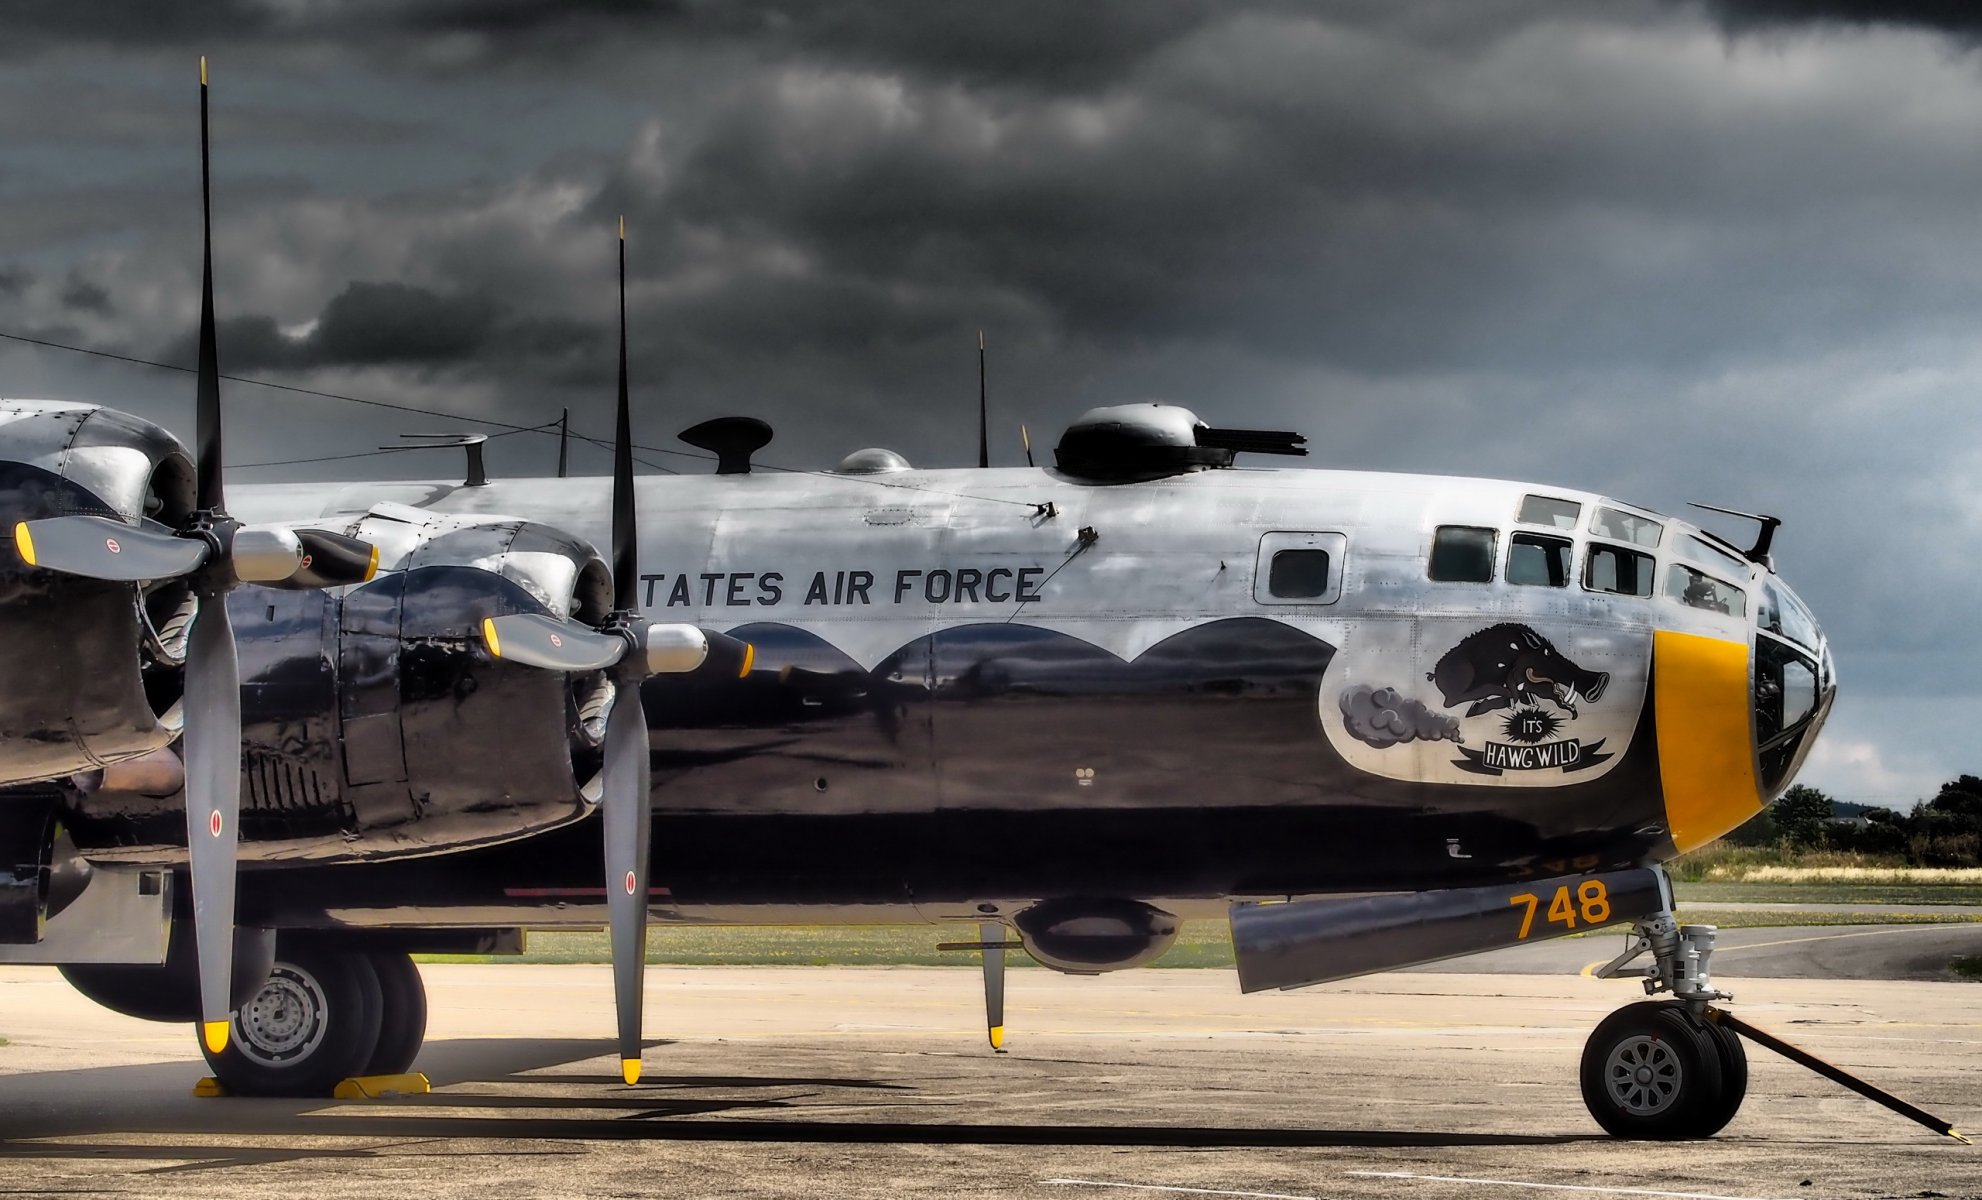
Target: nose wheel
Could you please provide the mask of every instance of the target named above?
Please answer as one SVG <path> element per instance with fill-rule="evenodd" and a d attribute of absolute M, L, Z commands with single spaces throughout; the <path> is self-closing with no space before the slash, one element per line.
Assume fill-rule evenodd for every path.
<path fill-rule="evenodd" d="M 1709 1137 L 1733 1118 L 1746 1092 L 1746 1054 L 1732 1036 L 1705 1022 L 1677 1002 L 1639 1002 L 1612 1013 L 1593 1031 L 1582 1057 L 1580 1080 L 1585 1103 L 1597 1123 L 1614 1136 L 1632 1139 L 1667 1140 Z"/>

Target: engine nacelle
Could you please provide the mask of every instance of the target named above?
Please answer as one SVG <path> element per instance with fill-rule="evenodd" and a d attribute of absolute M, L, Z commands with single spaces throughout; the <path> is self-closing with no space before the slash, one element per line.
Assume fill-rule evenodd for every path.
<path fill-rule="evenodd" d="M 190 596 L 183 582 L 151 586 L 97 581 L 30 568 L 11 545 L 16 522 L 66 515 L 94 515 L 135 525 L 143 522 L 178 523 L 194 506 L 194 473 L 188 450 L 164 429 L 139 418 L 99 406 L 43 401 L 0 401 L 0 541 L 0 661 L 7 663 L 7 687 L 0 690 L 0 785 L 57 778 L 156 750 L 176 737 L 177 671 L 146 671 L 150 663 L 175 668 L 174 616 L 184 617 Z"/>
<path fill-rule="evenodd" d="M 590 810 L 584 788 L 598 768 L 597 742 L 611 690 L 601 675 L 575 678 L 497 661 L 488 654 L 478 633 L 484 617 L 531 612 L 596 623 L 611 601 L 609 570 L 591 546 L 552 527 L 504 517 L 454 518 L 396 505 L 379 505 L 341 530 L 381 547 L 381 574 L 371 582 L 337 592 L 236 589 L 229 597 L 243 681 L 242 860 L 367 860 L 464 848 L 523 836 L 575 819 Z M 184 794 L 137 786 L 133 770 L 111 769 L 95 789 L 74 794 L 69 826 L 81 851 L 99 861 L 170 862 L 184 855 Z"/>
<path fill-rule="evenodd" d="M 1013 920 L 1028 954 L 1043 965 L 1070 974 L 1090 975 L 1142 966 L 1160 957 L 1175 941 L 1182 925 L 1174 915 L 1140 901 L 1100 899 L 1053 899 L 1035 904 L 1018 913 Z"/>
<path fill-rule="evenodd" d="M 126 964 L 69 964 L 58 967 L 64 978 L 86 997 L 118 1013 L 139 1019 L 180 1023 L 201 1020 L 197 957 L 192 923 L 185 919 L 172 921 L 164 963 L 152 965 Z M 274 962 L 276 938 L 274 929 L 236 928 L 231 973 L 230 1005 L 237 1010 L 251 1000 L 267 980 Z"/>

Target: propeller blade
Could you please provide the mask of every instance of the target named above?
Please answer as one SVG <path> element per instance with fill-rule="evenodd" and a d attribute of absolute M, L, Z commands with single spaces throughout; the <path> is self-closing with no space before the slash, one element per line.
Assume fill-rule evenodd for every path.
<path fill-rule="evenodd" d="M 611 946 L 622 1075 L 628 1086 L 638 1082 L 641 1067 L 643 993 L 648 907 L 648 875 L 651 829 L 651 774 L 649 734 L 638 685 L 630 683 L 623 687 L 608 717 L 604 766 L 603 829 Z"/>
<path fill-rule="evenodd" d="M 603 669 L 619 662 L 629 648 L 625 639 L 542 614 L 513 614 L 485 619 L 482 624 L 483 638 L 492 657 L 544 669 L 576 673 Z"/>
<path fill-rule="evenodd" d="M 27 564 L 76 576 L 113 581 L 147 581 L 182 576 L 198 568 L 208 558 L 208 543 L 150 527 L 136 527 L 114 520 L 92 516 L 64 516 L 19 523 L 14 529 L 15 546 Z"/>
<path fill-rule="evenodd" d="M 989 1042 L 993 1049 L 1001 1052 L 1004 1038 L 1004 1007 L 1006 952 L 1002 947 L 1005 937 L 1004 927 L 994 923 L 982 923 L 980 927 L 980 940 L 986 947 L 982 951 L 987 1030 Z M 995 942 L 1000 948 L 991 948 Z"/>
<path fill-rule="evenodd" d="M 190 632 L 185 673 L 185 730 L 181 740 L 186 770 L 185 790 L 195 930 L 200 981 L 202 1034 L 208 1049 L 219 1054 L 228 1042 L 240 794 L 241 714 L 236 644 L 223 595 L 205 594 Z"/>
<path fill-rule="evenodd" d="M 221 475 L 222 445 L 211 242 L 210 160 L 207 65 L 204 56 L 200 61 L 200 138 L 203 221 L 203 263 L 202 308 L 198 342 L 196 406 L 197 474 L 196 506 L 200 511 L 213 512 L 225 510 Z"/>
<path fill-rule="evenodd" d="M 379 562 L 378 546 L 356 538 L 317 529 L 298 529 L 293 531 L 303 547 L 305 557 L 298 570 L 287 582 L 289 587 L 307 589 L 335 587 L 369 582 L 376 576 Z"/>
<path fill-rule="evenodd" d="M 617 407 L 612 498 L 612 542 L 615 609 L 623 613 L 637 612 L 637 586 L 639 582 L 627 361 L 627 330 L 625 288 L 625 221 L 622 215 L 619 224 L 619 349 Z"/>

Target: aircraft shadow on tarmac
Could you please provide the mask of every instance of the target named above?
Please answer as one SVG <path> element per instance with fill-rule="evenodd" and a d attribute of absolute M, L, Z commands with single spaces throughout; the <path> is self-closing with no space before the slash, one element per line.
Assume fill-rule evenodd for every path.
<path fill-rule="evenodd" d="M 408 1140 L 467 1139 L 509 1141 L 502 1154 L 566 1153 L 552 1146 L 521 1147 L 516 1142 L 631 1141 L 791 1142 L 821 1144 L 978 1145 L 1218 1148 L 1540 1146 L 1593 1140 L 1597 1135 L 1511 1135 L 1427 1131 L 1030 1123 L 952 1123 L 959 1102 L 943 1097 L 919 1098 L 915 1084 L 868 1079 L 793 1076 L 657 1075 L 626 1091 L 615 1076 L 529 1073 L 600 1056 L 597 1040 L 461 1039 L 429 1043 L 417 1065 L 439 1087 L 486 1084 L 586 1089 L 586 1094 L 445 1092 L 380 1102 L 352 1103 L 314 1099 L 194 1100 L 183 1091 L 188 1067 L 183 1063 L 88 1069 L 36 1077 L 36 1093 L 63 1098 L 33 1111 L 0 1113 L 0 1158 L 174 1161 L 160 1173 L 316 1159 L 348 1159 L 400 1153 Z M 118 1134 L 277 1139 L 276 1144 L 236 1145 L 46 1141 L 30 1139 L 113 1137 Z M 833 1099 L 828 1112 L 804 1115 L 824 1090 L 854 1090 L 873 1099 Z M 859 1111 L 906 1109 L 928 1120 L 869 1121 Z M 738 1096 L 668 1097 L 667 1091 L 740 1091 Z M 349 1138 L 391 1139 L 376 1147 L 351 1147 Z M 529 1110 L 529 1116 L 463 1115 L 508 1109 Z"/>

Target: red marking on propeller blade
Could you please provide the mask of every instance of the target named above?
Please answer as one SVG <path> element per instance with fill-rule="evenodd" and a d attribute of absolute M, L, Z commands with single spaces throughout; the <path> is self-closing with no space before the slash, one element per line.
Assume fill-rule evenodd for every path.
<path fill-rule="evenodd" d="M 217 838 L 221 835 L 223 827 L 222 813 L 218 810 L 213 810 L 210 815 L 209 825 L 210 835 Z"/>
<path fill-rule="evenodd" d="M 560 635 L 551 632 L 549 639 L 553 647 L 561 647 L 563 643 Z"/>
<path fill-rule="evenodd" d="M 627 871 L 624 882 L 626 892 L 629 896 L 635 894 L 637 883 L 634 871 Z"/>
<path fill-rule="evenodd" d="M 110 553 L 115 554 L 121 553 L 121 547 L 118 541 L 114 538 L 105 538 L 105 544 L 106 548 Z"/>

